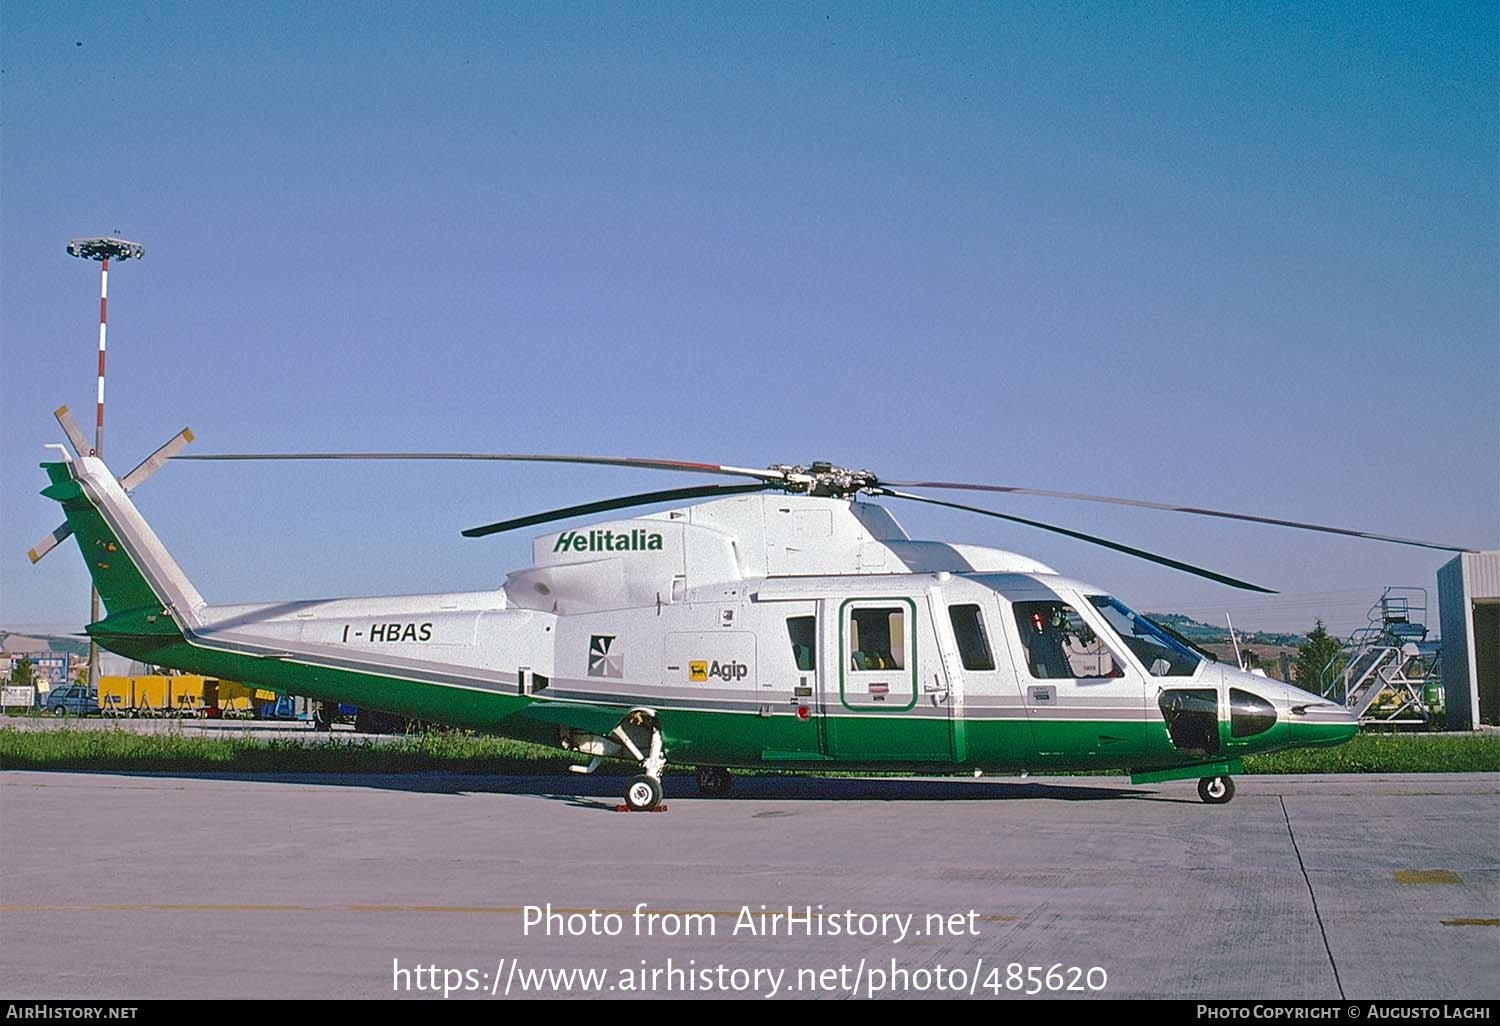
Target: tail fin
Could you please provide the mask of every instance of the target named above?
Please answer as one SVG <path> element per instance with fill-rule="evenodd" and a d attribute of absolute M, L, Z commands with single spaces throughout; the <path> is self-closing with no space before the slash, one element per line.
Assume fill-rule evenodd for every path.
<path fill-rule="evenodd" d="M 196 624 L 205 603 L 101 460 L 87 456 L 65 462 L 42 464 L 52 482 L 41 494 L 60 502 L 108 614 L 104 624 L 141 620 L 130 632 L 162 633 L 172 630 L 171 624 L 160 623 L 160 614 L 167 613 L 180 632 Z"/>

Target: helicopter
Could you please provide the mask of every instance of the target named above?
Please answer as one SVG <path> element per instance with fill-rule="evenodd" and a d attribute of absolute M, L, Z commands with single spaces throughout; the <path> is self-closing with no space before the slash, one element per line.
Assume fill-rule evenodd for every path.
<path fill-rule="evenodd" d="M 731 790 L 731 769 L 853 770 L 925 773 L 1126 770 L 1135 785 L 1194 779 L 1204 803 L 1228 803 L 1244 756 L 1286 748 L 1339 745 L 1357 733 L 1355 717 L 1340 703 L 1220 662 L 1100 588 L 1017 553 L 975 545 L 911 539 L 877 497 L 928 503 L 1055 532 L 1241 589 L 1268 592 L 1267 588 L 1096 536 L 906 489 L 1025 494 L 1153 508 L 1455 551 L 1460 547 L 1314 524 L 1117 497 L 960 482 L 895 481 L 825 462 L 757 468 L 630 457 L 478 453 L 306 453 L 182 455 L 187 429 L 118 481 L 62 407 L 55 413 L 75 451 L 42 465 L 50 482 L 41 494 L 61 504 L 67 521 L 31 551 L 33 563 L 70 534 L 76 538 L 107 614 L 85 629 L 104 648 L 142 662 L 562 748 L 584 761 L 572 769 L 590 774 L 606 759 L 628 759 L 639 771 L 625 784 L 623 810 L 660 809 L 667 757 L 696 766 L 699 791 L 713 797 Z M 735 479 L 583 503 L 465 530 L 471 538 L 670 502 L 686 506 L 544 532 L 533 539 L 533 562 L 490 591 L 209 605 L 190 582 L 126 494 L 166 463 L 190 459 L 461 460 L 568 463 L 695 473 Z"/>

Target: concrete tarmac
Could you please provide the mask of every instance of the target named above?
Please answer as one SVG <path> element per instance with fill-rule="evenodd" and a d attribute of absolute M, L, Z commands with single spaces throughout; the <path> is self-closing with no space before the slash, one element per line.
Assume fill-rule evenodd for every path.
<path fill-rule="evenodd" d="M 0 772 L 0 949 L 12 998 L 437 998 L 526 996 L 965 997 L 983 1001 L 1027 996 L 1222 999 L 1500 998 L 1500 774 L 1236 778 L 1240 793 L 1227 807 L 1201 805 L 1191 782 L 1135 787 L 1122 778 L 874 780 L 738 776 L 732 798 L 698 799 L 691 778 L 669 778 L 667 813 L 617 813 L 620 777 L 475 778 L 444 775 L 266 778 Z"/>

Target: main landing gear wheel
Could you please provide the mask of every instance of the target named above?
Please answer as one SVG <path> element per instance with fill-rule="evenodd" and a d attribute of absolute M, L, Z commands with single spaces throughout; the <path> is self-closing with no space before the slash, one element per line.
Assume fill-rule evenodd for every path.
<path fill-rule="evenodd" d="M 610 735 L 638 762 L 643 772 L 628 781 L 623 811 L 664 811 L 661 780 L 666 763 L 663 735 L 653 710 L 637 709 L 631 711 L 614 729 Z"/>
<path fill-rule="evenodd" d="M 1224 804 L 1229 802 L 1235 794 L 1235 786 L 1229 775 L 1201 778 L 1198 783 L 1198 792 L 1202 801 L 1209 804 Z"/>
<path fill-rule="evenodd" d="M 630 811 L 651 811 L 661 804 L 662 790 L 660 783 L 652 777 L 643 774 L 630 778 L 625 791 L 625 803 Z"/>
<path fill-rule="evenodd" d="M 708 797 L 720 797 L 728 794 L 732 787 L 733 778 L 727 769 L 720 767 L 710 767 L 700 767 L 697 774 L 697 781 L 699 790 L 702 795 Z"/>

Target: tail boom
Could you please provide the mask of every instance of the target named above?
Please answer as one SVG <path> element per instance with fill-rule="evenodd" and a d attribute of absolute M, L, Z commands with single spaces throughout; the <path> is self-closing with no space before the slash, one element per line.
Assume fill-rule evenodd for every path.
<path fill-rule="evenodd" d="M 320 700 L 344 701 L 388 712 L 485 730 L 533 703 L 521 690 L 518 673 L 484 665 L 458 667 L 392 655 L 332 651 L 330 644 L 307 641 L 283 621 L 293 608 L 310 610 L 329 603 L 282 603 L 259 607 L 209 607 L 100 459 L 87 456 L 43 465 L 51 483 L 41 494 L 60 503 L 105 607 L 106 616 L 86 629 L 106 649 L 141 661 L 242 682 Z M 466 600 L 487 609 L 504 607 L 494 596 L 478 593 Z M 452 604 L 454 596 L 431 596 L 440 606 Z M 538 665 L 535 657 L 520 662 Z"/>

